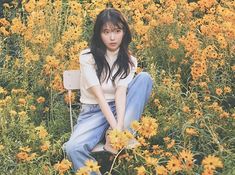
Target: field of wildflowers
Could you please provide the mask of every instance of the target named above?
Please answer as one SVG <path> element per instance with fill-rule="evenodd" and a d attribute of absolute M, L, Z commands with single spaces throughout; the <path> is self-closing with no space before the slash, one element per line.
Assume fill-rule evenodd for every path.
<path fill-rule="evenodd" d="M 126 17 L 133 33 L 133 41 L 131 45 L 131 52 L 138 58 L 139 66 L 138 71 L 149 71 L 154 81 L 154 90 L 141 120 L 133 122 L 132 127 L 136 132 L 136 138 L 140 144 L 136 149 L 124 149 L 129 139 L 134 137 L 127 132 L 111 131 L 109 136 L 114 147 L 121 150 L 121 154 L 111 159 L 113 165 L 107 170 L 106 174 L 112 173 L 124 175 L 175 175 L 235 175 L 235 97 L 234 93 L 235 63 L 235 1 L 231 0 L 129 0 L 125 1 L 117 0 L 24 0 L 15 0 L 3 4 L 0 22 L 0 174 L 34 175 L 71 174 L 71 163 L 66 158 L 62 150 L 63 143 L 69 139 L 70 131 L 68 104 L 68 97 L 62 83 L 62 74 L 64 70 L 73 69 L 79 69 L 78 59 L 78 53 L 88 45 L 95 16 L 107 6 L 114 7 L 120 10 Z M 86 166 L 78 171 L 76 175 L 86 175 L 93 171 L 97 171 L 100 165 L 95 162 L 87 161 Z M 79 112 L 79 93 L 75 91 L 72 95 L 74 119 Z"/>

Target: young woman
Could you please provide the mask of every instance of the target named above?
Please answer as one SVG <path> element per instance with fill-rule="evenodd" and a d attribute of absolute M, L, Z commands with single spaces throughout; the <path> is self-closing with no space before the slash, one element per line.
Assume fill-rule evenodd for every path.
<path fill-rule="evenodd" d="M 152 89 L 152 80 L 148 73 L 144 72 L 140 73 L 134 77 L 137 66 L 137 59 L 131 55 L 128 49 L 129 44 L 131 41 L 131 35 L 130 30 L 126 21 L 122 15 L 117 9 L 109 8 L 104 10 L 98 15 L 94 26 L 93 35 L 91 41 L 90 48 L 81 52 L 80 57 L 80 68 L 81 74 L 80 85 L 81 95 L 80 100 L 82 104 L 82 107 L 71 137 L 66 144 L 65 148 L 68 158 L 72 161 L 74 170 L 76 170 L 84 166 L 86 160 L 90 159 L 94 159 L 90 154 L 91 150 L 103 139 L 108 128 L 122 130 L 127 129 L 131 130 L 130 125 L 133 120 L 139 120 L 141 116 Z M 107 143 L 105 149 L 110 149 Z"/>

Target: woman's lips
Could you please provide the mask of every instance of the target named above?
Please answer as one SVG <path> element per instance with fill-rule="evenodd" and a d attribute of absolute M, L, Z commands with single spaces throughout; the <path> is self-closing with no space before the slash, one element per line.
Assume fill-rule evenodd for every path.
<path fill-rule="evenodd" d="M 116 43 L 111 43 L 108 45 L 115 46 L 116 46 Z"/>

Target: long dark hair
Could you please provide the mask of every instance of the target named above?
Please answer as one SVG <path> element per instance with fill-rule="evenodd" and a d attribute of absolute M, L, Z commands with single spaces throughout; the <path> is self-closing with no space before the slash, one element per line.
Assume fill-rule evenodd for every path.
<path fill-rule="evenodd" d="M 93 56 L 96 64 L 96 72 L 100 82 L 103 82 L 107 77 L 107 81 L 109 79 L 115 66 L 119 66 L 118 67 L 117 71 L 111 79 L 114 84 L 116 77 L 120 75 L 121 79 L 122 79 L 126 78 L 130 71 L 130 63 L 133 67 L 134 63 L 131 61 L 131 57 L 128 48 L 129 44 L 131 41 L 131 33 L 128 25 L 125 19 L 122 15 L 121 12 L 113 8 L 107 8 L 100 12 L 97 16 L 94 26 L 93 31 L 93 35 L 91 39 L 90 48 L 90 52 Z M 106 47 L 103 42 L 101 38 L 101 31 L 103 26 L 109 22 L 115 26 L 123 30 L 124 34 L 119 50 L 116 60 L 111 69 L 105 57 L 106 51 Z M 104 72 L 104 76 L 101 81 L 101 77 L 103 70 Z"/>

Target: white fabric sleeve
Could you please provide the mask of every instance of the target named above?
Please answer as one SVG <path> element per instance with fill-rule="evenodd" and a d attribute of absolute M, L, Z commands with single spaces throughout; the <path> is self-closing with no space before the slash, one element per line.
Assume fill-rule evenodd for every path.
<path fill-rule="evenodd" d="M 85 89 L 87 89 L 91 87 L 96 85 L 100 85 L 100 83 L 96 73 L 95 66 L 95 61 L 91 53 L 86 53 L 90 51 L 88 50 L 84 50 L 86 51 L 81 52 L 79 59 L 80 64 L 81 78 L 82 79 L 84 80 L 80 81 L 84 83 L 83 85 Z"/>

